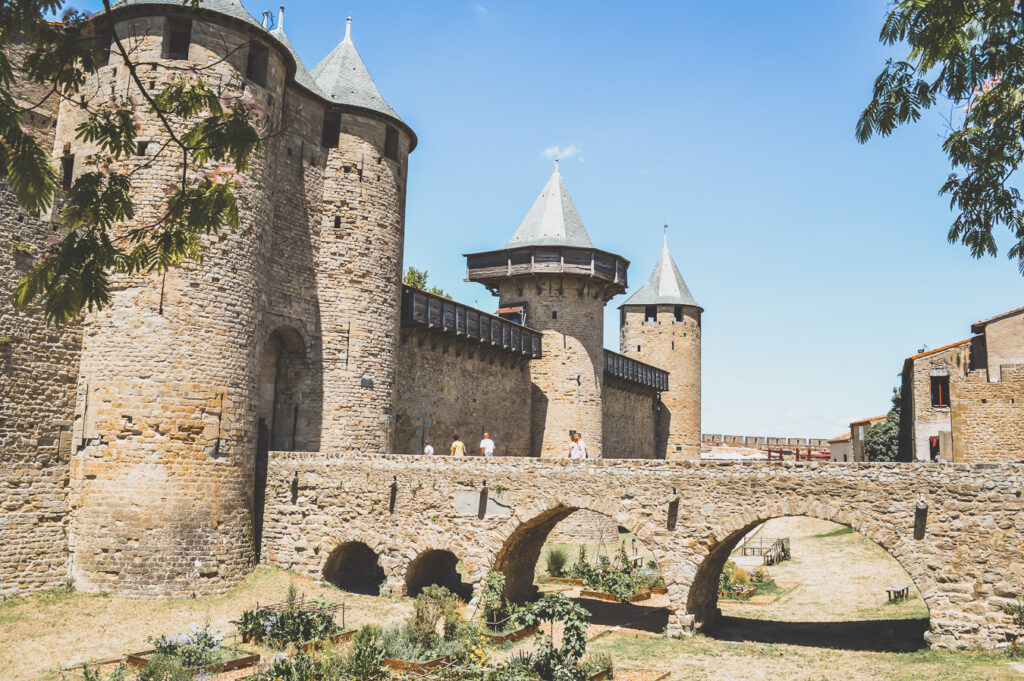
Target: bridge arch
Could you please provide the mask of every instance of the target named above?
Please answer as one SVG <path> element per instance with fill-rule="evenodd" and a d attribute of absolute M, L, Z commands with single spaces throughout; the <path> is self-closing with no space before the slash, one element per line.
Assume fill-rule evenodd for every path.
<path fill-rule="evenodd" d="M 934 605 L 933 579 L 926 567 L 914 558 L 913 549 L 906 545 L 907 539 L 879 522 L 879 517 L 866 518 L 835 505 L 812 501 L 787 502 L 770 510 L 748 509 L 737 522 L 715 524 L 706 540 L 698 544 L 698 550 L 688 561 L 697 568 L 685 592 L 685 611 L 680 613 L 680 621 L 689 621 L 691 630 L 699 629 L 714 623 L 722 614 L 718 606 L 718 584 L 724 565 L 743 537 L 762 523 L 778 518 L 805 517 L 826 521 L 850 528 L 879 547 L 906 572 L 914 586 L 918 589 L 930 614 Z"/>
<path fill-rule="evenodd" d="M 474 585 L 462 582 L 462 577 L 458 570 L 459 558 L 451 551 L 447 549 L 432 548 L 421 552 L 407 565 L 405 572 L 405 591 L 408 596 L 415 597 L 426 587 L 432 585 L 443 586 L 464 600 L 469 601 L 473 595 Z"/>
<path fill-rule="evenodd" d="M 378 595 L 386 576 L 379 554 L 363 541 L 349 541 L 340 544 L 328 555 L 322 570 L 323 577 L 328 582 L 346 591 L 370 595 Z"/>

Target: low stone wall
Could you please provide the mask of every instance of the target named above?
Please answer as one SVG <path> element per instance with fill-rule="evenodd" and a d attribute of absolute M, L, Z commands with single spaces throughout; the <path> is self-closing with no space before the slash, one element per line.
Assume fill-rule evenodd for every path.
<path fill-rule="evenodd" d="M 1006 641 L 1016 630 L 1002 608 L 1024 594 L 1024 464 L 896 464 L 792 462 L 722 463 L 717 462 L 533 459 L 370 456 L 272 452 L 264 534 L 267 561 L 305 574 L 320 575 L 332 550 L 346 542 L 361 541 L 380 557 L 390 592 L 403 592 L 410 564 L 428 552 L 450 552 L 460 559 L 477 592 L 489 568 L 505 573 L 508 596 L 520 600 L 532 594 L 534 570 L 551 529 L 581 508 L 606 515 L 631 531 L 651 550 L 669 589 L 668 633 L 690 632 L 716 619 L 718 575 L 730 551 L 748 530 L 774 517 L 807 516 L 847 525 L 878 544 L 906 569 L 930 611 L 929 642 L 942 647 L 993 646 Z"/>

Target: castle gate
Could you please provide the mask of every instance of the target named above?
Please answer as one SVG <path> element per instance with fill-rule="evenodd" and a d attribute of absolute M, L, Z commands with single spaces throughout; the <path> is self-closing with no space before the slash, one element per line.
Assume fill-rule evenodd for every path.
<path fill-rule="evenodd" d="M 1024 464 L 727 463 L 686 461 L 494 459 L 405 456 L 332 455 L 321 453 L 271 452 L 264 529 L 264 558 L 272 563 L 312 575 L 322 575 L 330 555 L 340 546 L 359 541 L 379 557 L 389 591 L 405 593 L 409 567 L 422 574 L 423 557 L 446 551 L 461 561 L 477 593 L 488 569 L 497 568 L 506 574 L 509 597 L 524 598 L 530 594 L 535 563 L 548 532 L 559 521 L 580 508 L 605 514 L 633 532 L 653 552 L 666 582 L 670 598 L 669 634 L 693 631 L 717 617 L 717 581 L 722 565 L 740 537 L 760 522 L 781 516 L 809 516 L 850 526 L 882 547 L 909 573 L 930 611 L 929 643 L 941 647 L 991 646 L 1007 640 L 1014 627 L 1002 609 L 1024 591 Z"/>

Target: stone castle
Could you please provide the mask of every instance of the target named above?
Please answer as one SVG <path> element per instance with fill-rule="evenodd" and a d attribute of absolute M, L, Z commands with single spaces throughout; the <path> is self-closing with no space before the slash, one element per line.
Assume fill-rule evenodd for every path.
<path fill-rule="evenodd" d="M 118 36 L 136 55 L 145 87 L 159 89 L 169 68 L 191 63 L 227 95 L 254 99 L 275 131 L 255 157 L 239 192 L 242 229 L 212 238 L 203 263 L 186 262 L 165 274 L 117 277 L 110 305 L 60 328 L 47 327 L 39 306 L 13 311 L 5 301 L 0 318 L 0 453 L 0 595 L 53 587 L 72 577 L 80 587 L 140 595 L 204 594 L 222 590 L 246 575 L 260 558 L 271 451 L 419 454 L 428 439 L 443 453 L 457 431 L 471 446 L 485 429 L 496 439 L 500 456 L 566 457 L 570 430 L 582 432 L 592 458 L 698 458 L 700 447 L 701 307 L 694 301 L 666 245 L 649 280 L 620 306 L 621 354 L 602 347 L 604 305 L 627 289 L 628 260 L 593 245 L 557 168 L 509 242 L 495 250 L 467 255 L 467 274 L 501 299 L 497 316 L 402 285 L 405 197 L 415 133 L 381 97 L 349 34 L 310 72 L 283 31 L 283 10 L 274 29 L 250 16 L 238 0 L 205 0 L 196 11 L 171 0 L 119 0 L 110 16 Z M 17 95 L 22 105 L 37 105 L 26 122 L 53 150 L 65 187 L 92 164 L 95 150 L 74 135 L 84 113 L 27 83 Z M 53 215 L 27 215 L 1 187 L 0 242 L 5 299 L 57 229 Z M 162 152 L 166 135 L 156 121 L 141 117 L 137 153 L 114 170 L 134 172 L 138 220 L 159 216 L 165 184 L 180 171 L 178 159 Z M 81 91 L 88 97 L 129 96 L 136 85 L 115 51 Z"/>

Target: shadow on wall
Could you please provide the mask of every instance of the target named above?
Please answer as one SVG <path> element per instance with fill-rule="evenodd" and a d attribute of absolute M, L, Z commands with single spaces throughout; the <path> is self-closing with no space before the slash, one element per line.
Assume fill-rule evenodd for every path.
<path fill-rule="evenodd" d="M 767 643 L 782 643 L 792 645 L 833 649 L 884 652 L 909 652 L 927 648 L 924 634 L 929 628 L 929 621 L 925 619 L 868 620 L 837 622 L 798 622 L 752 619 L 727 616 L 722 616 L 713 624 L 702 629 L 709 635 L 722 640 Z"/>
<path fill-rule="evenodd" d="M 542 449 L 545 426 L 548 408 L 548 399 L 541 388 L 536 385 L 531 383 L 531 413 L 530 420 L 531 432 L 530 449 L 529 456 L 534 457 L 540 457 Z"/>
<path fill-rule="evenodd" d="M 449 551 L 441 550 L 428 550 L 419 555 L 409 564 L 406 575 L 406 592 L 409 597 L 416 597 L 426 586 L 437 585 L 445 587 L 467 602 L 472 598 L 473 590 L 472 584 L 463 582 L 460 574 L 457 569 L 458 563 L 457 557 Z"/>
<path fill-rule="evenodd" d="M 357 594 L 378 595 L 380 588 L 386 577 L 377 555 L 370 547 L 361 542 L 349 542 L 336 547 L 328 557 L 323 569 L 323 575 L 325 580 L 343 590 Z"/>

